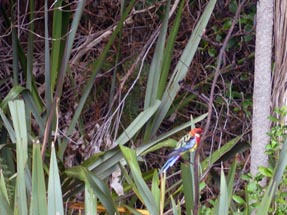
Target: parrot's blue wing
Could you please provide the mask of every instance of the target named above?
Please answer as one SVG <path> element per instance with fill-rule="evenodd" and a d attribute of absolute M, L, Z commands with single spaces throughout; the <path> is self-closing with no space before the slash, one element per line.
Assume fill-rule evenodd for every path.
<path fill-rule="evenodd" d="M 180 154 L 172 156 L 166 161 L 166 162 L 161 169 L 160 168 L 159 174 L 160 176 L 163 172 L 164 174 L 168 169 L 174 165 L 176 161 L 180 158 Z"/>
<path fill-rule="evenodd" d="M 181 155 L 190 150 L 196 145 L 196 141 L 195 138 L 189 138 L 188 140 L 180 141 L 180 145 L 173 151 L 169 154 L 169 158 L 160 170 L 159 173 L 160 174 L 165 173 L 168 169 L 174 165 L 177 160 L 181 157 Z"/>

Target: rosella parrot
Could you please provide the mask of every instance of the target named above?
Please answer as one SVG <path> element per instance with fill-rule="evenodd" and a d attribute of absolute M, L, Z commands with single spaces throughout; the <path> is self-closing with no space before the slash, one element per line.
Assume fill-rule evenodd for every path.
<path fill-rule="evenodd" d="M 173 166 L 178 159 L 180 159 L 183 154 L 187 152 L 187 151 L 192 152 L 196 150 L 198 145 L 200 141 L 200 134 L 202 133 L 202 129 L 200 128 L 194 128 L 186 135 L 180 139 L 175 148 L 176 149 L 167 156 L 169 157 L 168 159 L 161 169 L 160 168 L 159 174 L 165 173 L 169 168 Z"/>

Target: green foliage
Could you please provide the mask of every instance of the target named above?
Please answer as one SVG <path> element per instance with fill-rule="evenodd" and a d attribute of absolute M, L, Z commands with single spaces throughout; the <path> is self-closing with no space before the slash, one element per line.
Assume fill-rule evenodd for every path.
<path fill-rule="evenodd" d="M 40 150 L 40 145 L 36 143 L 33 147 L 33 151 L 32 160 L 33 164 L 32 165 L 32 192 L 31 197 L 30 214 L 39 214 L 39 213 L 44 215 L 48 214 L 46 198 L 46 187 L 45 183 L 43 165 Z M 58 191 L 61 194 L 60 190 L 62 189 L 60 187 Z M 51 180 L 50 180 L 53 184 L 55 182 Z M 54 151 L 53 154 L 55 153 Z"/>
<path fill-rule="evenodd" d="M 155 215 L 159 213 L 159 204 L 158 206 L 159 201 L 155 199 L 155 197 L 159 197 L 159 195 L 154 196 L 153 194 L 142 177 L 140 169 L 137 163 L 136 153 L 135 151 L 123 146 L 120 146 L 122 152 L 125 158 L 125 159 L 131 170 L 132 175 L 135 187 L 138 191 L 137 193 L 139 196 L 137 197 L 142 200 L 144 204 L 147 208 L 150 213 Z M 158 186 L 158 181 L 154 181 L 157 185 Z"/>
<path fill-rule="evenodd" d="M 245 181 L 245 196 L 239 195 L 234 195 L 233 198 L 234 203 L 238 206 L 239 211 L 245 214 L 248 214 L 252 211 L 256 210 L 258 214 L 266 214 L 271 213 L 278 214 L 282 214 L 286 213 L 286 193 L 282 190 L 287 186 L 286 173 L 286 164 L 287 166 L 286 155 L 287 144 L 286 135 L 286 129 L 283 123 L 280 123 L 280 119 L 273 117 L 269 118 L 274 122 L 278 124 L 271 128 L 270 136 L 271 138 L 269 143 L 266 148 L 266 153 L 268 153 L 270 161 L 270 167 L 260 167 L 258 173 L 255 178 L 252 178 L 251 174 L 246 174 L 241 176 L 241 179 Z M 286 108 L 282 108 L 280 109 L 276 109 L 275 112 L 279 115 L 286 116 Z M 268 187 L 263 187 L 260 183 L 265 176 L 269 182 Z"/>
<path fill-rule="evenodd" d="M 89 206 L 90 211 L 92 205 L 97 206 L 96 203 L 96 199 L 94 198 L 98 198 L 105 207 L 109 215 L 110 214 L 117 214 L 117 210 L 108 187 L 96 174 L 92 172 L 87 170 L 86 168 L 80 166 L 78 167 L 73 167 L 65 171 L 65 173 L 71 177 L 76 178 L 84 182 L 85 182 L 86 195 L 90 200 L 90 202 L 85 202 L 86 205 L 90 205 Z M 95 195 L 95 197 L 91 198 L 91 195 Z M 93 192 L 94 193 L 90 194 L 92 188 Z"/>
<path fill-rule="evenodd" d="M 16 214 L 48 214 L 47 205 L 51 205 L 51 203 L 55 203 L 52 210 L 57 210 L 52 214 L 58 213 L 63 215 L 63 210 L 62 195 L 59 178 L 59 173 L 56 160 L 55 159 L 55 151 L 52 149 L 51 156 L 51 162 L 49 174 L 49 181 L 48 194 L 49 198 L 46 197 L 46 190 L 45 186 L 43 166 L 41 157 L 39 144 L 33 144 L 33 155 L 28 157 L 28 138 L 25 115 L 25 108 L 23 100 L 16 100 L 8 103 L 12 118 L 13 128 L 16 135 L 16 149 L 17 167 L 16 184 L 13 190 L 13 194 L 15 197 L 15 202 L 9 200 L 8 195 L 9 195 L 6 188 L 9 183 L 6 183 L 7 179 L 2 178 L 8 175 L 1 174 L 0 181 L 1 187 L 0 191 L 1 205 L 1 209 L 2 214 L 11 214 L 12 210 Z M 32 173 L 28 164 L 32 162 Z M 58 186 L 55 190 L 51 187 Z M 32 180 L 29 178 L 32 174 Z"/>
<path fill-rule="evenodd" d="M 11 178 L 13 174 L 9 167 L 4 159 L 0 157 L 1 176 L 1 180 L 5 180 L 2 183 L 4 184 L 2 185 L 3 187 L 5 183 L 5 188 L 7 192 L 7 199 L 9 202 L 13 202 L 14 197 L 15 181 L 16 180 L 12 179 Z"/>
<path fill-rule="evenodd" d="M 266 152 L 269 156 L 269 158 L 271 161 L 271 162 L 278 159 L 279 151 L 280 148 L 287 136 L 286 134 L 287 128 L 287 127 L 282 120 L 283 119 L 287 116 L 287 108 L 285 107 L 281 107 L 283 108 L 276 108 L 274 111 L 275 115 L 279 116 L 277 117 L 269 116 L 270 121 L 277 125 L 273 127 L 272 127 L 270 132 L 269 134 L 270 138 L 270 142 L 266 147 Z"/>
<path fill-rule="evenodd" d="M 276 193 L 277 194 L 273 193 L 272 197 L 275 196 L 272 206 L 270 211 L 276 211 L 278 215 L 286 213 L 286 204 L 282 203 L 285 201 L 286 203 L 286 195 L 284 191 L 283 191 L 287 185 L 286 168 L 286 152 L 287 148 L 286 127 L 283 121 L 287 114 L 287 110 L 285 106 L 281 108 L 275 109 L 275 113 L 280 117 L 274 122 L 278 123 L 272 128 L 270 134 L 271 138 L 270 145 L 273 147 L 267 146 L 267 152 L 268 152 L 271 164 L 269 171 L 273 173 L 273 177 L 271 181 Z"/>

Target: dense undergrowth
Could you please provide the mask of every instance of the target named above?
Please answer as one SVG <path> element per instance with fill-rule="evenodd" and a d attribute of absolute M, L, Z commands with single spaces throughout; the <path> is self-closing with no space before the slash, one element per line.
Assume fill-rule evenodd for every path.
<path fill-rule="evenodd" d="M 211 89 L 219 54 L 238 8 L 238 1 L 173 2 L 131 1 L 122 4 L 106 0 L 97 2 L 87 1 L 73 2 L 57 1 L 50 5 L 32 1 L 15 3 L 7 1 L 1 5 L 1 105 L 1 143 L 0 148 L 1 178 L 0 185 L 1 213 L 17 210 L 32 214 L 79 213 L 85 208 L 86 214 L 104 213 L 161 214 L 191 214 L 197 208 L 199 214 L 249 214 L 254 210 L 265 212 L 272 209 L 284 214 L 284 193 L 275 196 L 276 203 L 271 204 L 272 195 L 264 195 L 274 193 L 280 181 L 286 164 L 282 154 L 287 146 L 279 147 L 284 141 L 284 127 L 276 126 L 272 132 L 272 141 L 268 149 L 272 163 L 270 169 L 261 168 L 261 175 L 254 179 L 249 174 L 249 152 L 251 121 L 254 44 L 254 18 L 256 1 L 246 1 L 226 46 L 213 99 L 210 125 L 199 150 L 199 159 L 194 161 L 190 153 L 191 163 L 177 163 L 163 178 L 158 176 L 157 169 L 161 167 L 175 144 L 193 126 L 205 128 Z M 268 188 L 260 187 L 259 181 L 264 176 L 270 178 Z M 199 177 L 195 178 L 193 162 L 199 163 Z M 199 205 L 194 204 L 196 194 L 199 198 Z M 283 176 L 282 190 L 287 182 Z M 195 192 L 198 185 L 200 193 Z"/>

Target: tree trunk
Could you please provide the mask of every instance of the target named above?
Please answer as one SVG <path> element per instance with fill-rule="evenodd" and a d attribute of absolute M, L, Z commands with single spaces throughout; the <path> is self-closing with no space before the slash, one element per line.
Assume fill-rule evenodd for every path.
<path fill-rule="evenodd" d="M 268 166 L 268 158 L 265 152 L 265 146 L 269 141 L 269 137 L 267 133 L 270 129 L 270 122 L 267 117 L 270 116 L 271 98 L 271 65 L 272 43 L 273 12 L 273 0 L 262 0 L 257 2 L 257 17 L 256 36 L 255 59 L 254 91 L 253 94 L 253 124 L 252 122 L 253 129 L 252 136 L 251 159 L 251 172 L 254 177 L 258 171 L 258 166 Z M 266 180 L 262 181 L 263 186 Z"/>

